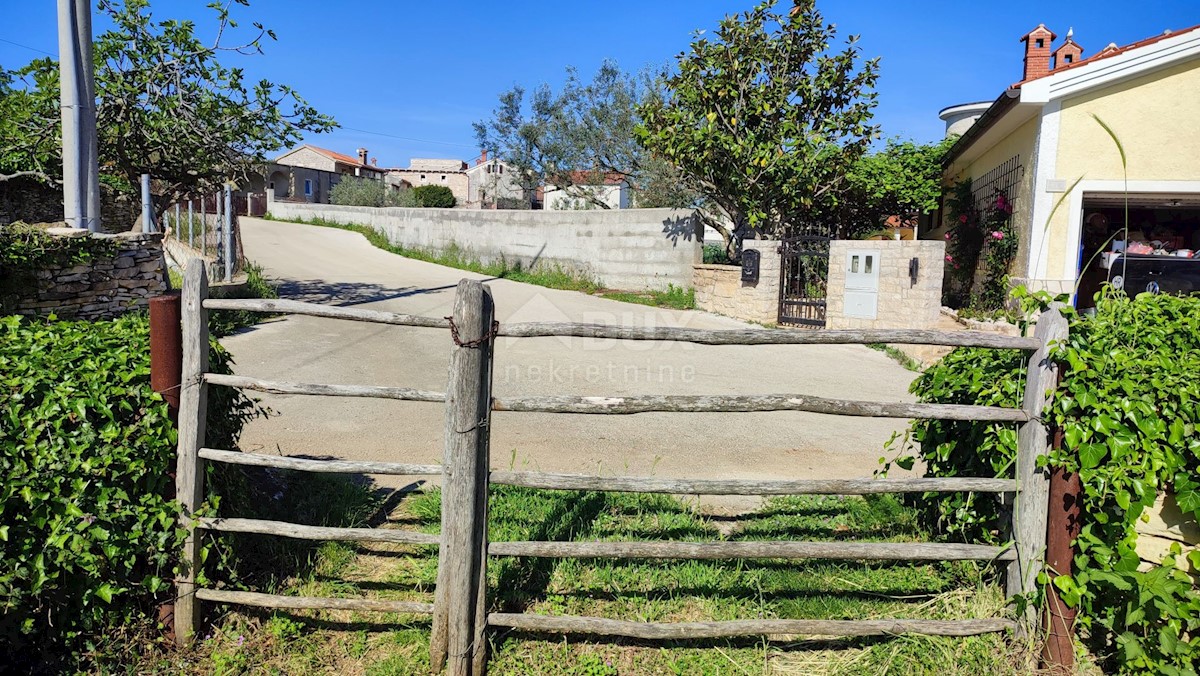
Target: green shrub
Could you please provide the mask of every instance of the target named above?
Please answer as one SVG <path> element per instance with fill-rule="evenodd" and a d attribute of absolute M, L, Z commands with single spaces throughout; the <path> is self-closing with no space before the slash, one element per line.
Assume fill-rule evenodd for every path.
<path fill-rule="evenodd" d="M 335 205 L 381 207 L 413 207 L 420 206 L 413 190 L 394 188 L 383 181 L 357 177 L 348 176 L 343 178 L 330 190 L 330 202 Z"/>
<path fill-rule="evenodd" d="M 1181 511 L 1196 519 L 1200 514 L 1200 298 L 1145 294 L 1133 300 L 1102 295 L 1094 318 L 1068 313 L 1072 328 L 1068 341 L 1056 349 L 1054 358 L 1063 365 L 1062 382 L 1047 416 L 1065 432 L 1064 450 L 1052 453 L 1049 463 L 1079 473 L 1084 489 L 1082 535 L 1078 538 L 1075 576 L 1043 577 L 1042 584 L 1054 584 L 1067 602 L 1080 608 L 1079 623 L 1086 641 L 1108 668 L 1125 673 L 1194 673 L 1200 653 L 1200 600 L 1191 578 L 1177 567 L 1175 554 L 1147 572 L 1138 572 L 1135 525 L 1164 489 L 1173 489 Z M 1016 353 L 961 348 L 930 369 L 912 385 L 923 402 L 1020 406 L 1025 357 Z M 917 421 L 911 429 L 930 476 L 1011 476 L 1017 434 L 1011 427 L 946 421 Z M 948 536 L 965 539 L 1004 540 L 1005 525 L 994 499 L 959 494 L 923 496 L 927 521 Z M 1188 556 L 1192 564 L 1200 567 L 1200 552 Z"/>
<path fill-rule="evenodd" d="M 456 200 L 450 188 L 446 186 L 436 185 L 424 185 L 413 188 L 412 192 L 419 206 L 430 208 L 453 208 L 456 204 Z"/>
<path fill-rule="evenodd" d="M 15 317 L 0 317 L 0 395 L 4 399 L 0 428 L 0 662 L 20 672 L 66 661 L 105 628 L 146 620 L 157 603 L 171 597 L 175 555 L 181 543 L 177 505 L 172 501 L 176 435 L 164 401 L 149 388 L 149 325 L 144 315 L 131 315 L 114 321 L 88 322 L 33 321 Z M 218 448 L 234 448 L 244 422 L 255 414 L 255 404 L 233 389 L 213 388 L 209 398 L 208 442 Z M 210 370 L 229 373 L 230 355 L 213 342 Z"/>
<path fill-rule="evenodd" d="M 723 244 L 705 244 L 702 249 L 703 253 L 703 263 L 708 264 L 722 264 L 729 265 L 733 264 Z"/>

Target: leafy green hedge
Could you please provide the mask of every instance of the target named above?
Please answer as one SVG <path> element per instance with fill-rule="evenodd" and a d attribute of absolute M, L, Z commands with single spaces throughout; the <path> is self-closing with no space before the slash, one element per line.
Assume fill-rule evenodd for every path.
<path fill-rule="evenodd" d="M 176 526 L 177 506 L 172 499 L 176 434 L 163 399 L 149 388 L 149 325 L 143 314 L 104 322 L 47 322 L 0 316 L 0 479 L 0 663 L 20 669 L 52 663 L 87 645 L 100 630 L 146 617 L 158 602 L 170 598 L 174 561 L 183 534 Z M 255 414 L 255 404 L 233 389 L 213 388 L 209 398 L 208 442 L 219 448 L 234 448 L 244 422 Z M 230 356 L 213 342 L 210 365 L 215 372 L 228 372 Z"/>
<path fill-rule="evenodd" d="M 1200 515 L 1200 298 L 1144 295 L 1137 298 L 1100 297 L 1094 318 L 1070 314 L 1070 340 L 1057 348 L 1055 358 L 1063 364 L 1063 380 L 1048 415 L 1065 433 L 1064 450 L 1051 455 L 1050 463 L 1079 473 L 1084 487 L 1084 521 L 1073 576 L 1043 577 L 1042 584 L 1054 583 L 1066 601 L 1080 608 L 1080 632 L 1106 668 L 1124 673 L 1194 674 L 1200 655 L 1200 600 L 1191 577 L 1178 568 L 1174 554 L 1147 572 L 1138 571 L 1135 526 L 1163 489 L 1173 489 L 1181 511 L 1195 519 Z M 959 348 L 913 383 L 912 391 L 928 402 L 1020 406 L 1025 357 L 1013 352 Z M 930 476 L 1011 476 L 1017 432 L 1009 427 L 948 421 L 917 421 L 911 430 Z M 926 495 L 921 500 L 928 523 L 950 538 L 998 542 L 1006 537 L 998 504 L 988 496 Z M 1200 555 L 1191 553 L 1191 564 L 1200 567 Z"/>
<path fill-rule="evenodd" d="M 456 204 L 456 199 L 452 191 L 449 187 L 440 185 L 423 185 L 412 188 L 412 194 L 416 199 L 420 207 L 435 208 L 453 208 Z"/>

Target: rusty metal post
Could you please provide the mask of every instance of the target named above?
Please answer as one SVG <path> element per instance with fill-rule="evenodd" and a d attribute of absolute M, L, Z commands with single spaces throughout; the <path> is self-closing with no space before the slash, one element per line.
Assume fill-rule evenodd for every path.
<path fill-rule="evenodd" d="M 1049 501 L 1045 571 L 1050 577 L 1071 574 L 1074 551 L 1073 541 L 1080 535 L 1081 523 L 1082 486 L 1078 473 L 1068 472 L 1061 468 L 1053 468 L 1050 475 Z M 1068 606 L 1061 598 L 1053 583 L 1046 585 L 1044 616 L 1046 640 L 1042 653 L 1043 666 L 1051 674 L 1074 674 L 1074 654 L 1073 635 L 1077 609 Z M 1056 430 L 1054 438 L 1054 447 L 1061 448 L 1063 437 L 1062 430 Z"/>
<path fill-rule="evenodd" d="M 181 298 L 178 292 L 171 292 L 151 299 L 149 304 L 150 326 L 151 388 L 162 396 L 167 401 L 171 422 L 178 422 L 182 365 Z"/>

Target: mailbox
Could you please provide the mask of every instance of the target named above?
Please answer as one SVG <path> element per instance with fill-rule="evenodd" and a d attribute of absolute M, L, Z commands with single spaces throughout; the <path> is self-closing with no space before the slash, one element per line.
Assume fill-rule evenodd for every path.
<path fill-rule="evenodd" d="M 742 252 L 741 265 L 741 282 L 755 284 L 759 281 L 760 261 L 760 252 L 757 250 L 745 250 Z"/>

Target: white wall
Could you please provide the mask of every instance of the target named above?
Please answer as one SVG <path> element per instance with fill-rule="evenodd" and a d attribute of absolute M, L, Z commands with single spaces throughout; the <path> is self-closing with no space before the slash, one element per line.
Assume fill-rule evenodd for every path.
<path fill-rule="evenodd" d="M 640 209 L 557 212 L 514 210 L 485 210 L 381 208 L 271 202 L 268 208 L 273 217 L 284 220 L 320 218 L 339 223 L 369 226 L 383 232 L 394 245 L 441 252 L 455 246 L 484 262 L 519 261 L 526 265 L 556 265 L 590 274 L 606 287 L 626 290 L 661 289 L 670 284 L 683 287 L 692 286 L 692 265 L 701 261 L 700 225 L 690 210 Z"/>
<path fill-rule="evenodd" d="M 575 185 L 573 190 L 583 193 L 587 193 L 599 201 L 607 205 L 609 209 L 626 209 L 630 208 L 629 189 L 626 183 L 615 185 Z M 543 202 L 545 210 L 584 210 L 600 208 L 584 197 L 576 197 L 565 191 L 551 184 L 546 184 L 544 191 L 544 198 Z"/>

